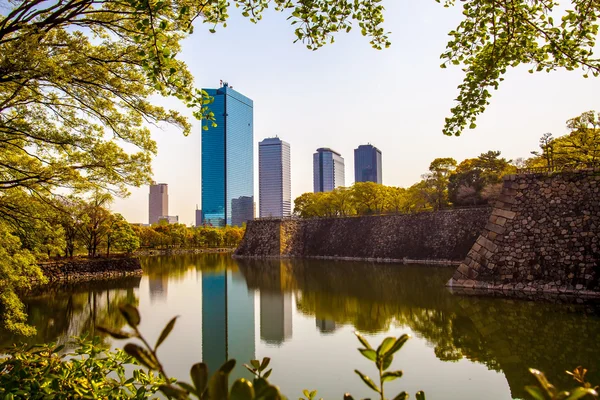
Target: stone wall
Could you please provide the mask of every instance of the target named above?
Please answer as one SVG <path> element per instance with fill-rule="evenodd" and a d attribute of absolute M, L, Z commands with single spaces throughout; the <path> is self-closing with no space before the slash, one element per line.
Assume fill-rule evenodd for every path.
<path fill-rule="evenodd" d="M 49 283 L 84 281 L 117 277 L 132 276 L 137 276 L 142 274 L 142 270 L 140 260 L 135 257 L 115 257 L 113 258 L 95 258 L 91 259 L 85 258 L 79 258 L 60 260 L 43 263 L 39 265 L 43 273 L 48 279 Z"/>
<path fill-rule="evenodd" d="M 459 262 L 464 259 L 472 244 L 481 232 L 489 216 L 491 209 L 487 207 L 458 209 L 413 214 L 335 218 L 264 220 L 249 221 L 244 239 L 234 254 L 241 257 L 304 257 L 346 259 L 357 259 L 375 261 L 398 261 Z"/>
<path fill-rule="evenodd" d="M 483 290 L 519 291 L 574 294 L 579 295 L 600 295 L 600 169 L 554 173 L 513 175 L 505 177 L 501 198 L 496 204 L 483 231 L 474 244 L 463 263 L 459 267 L 447 286 Z"/>

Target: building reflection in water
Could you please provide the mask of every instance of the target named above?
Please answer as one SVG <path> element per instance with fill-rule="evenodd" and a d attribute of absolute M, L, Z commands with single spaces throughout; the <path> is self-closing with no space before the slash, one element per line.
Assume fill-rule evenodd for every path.
<path fill-rule="evenodd" d="M 316 326 L 321 333 L 325 333 L 326 334 L 335 332 L 337 328 L 335 321 L 316 318 Z"/>
<path fill-rule="evenodd" d="M 292 294 L 289 292 L 282 292 L 260 291 L 260 330 L 261 340 L 265 341 L 266 343 L 280 345 L 286 340 L 292 338 Z"/>
<path fill-rule="evenodd" d="M 166 300 L 168 292 L 168 274 L 161 274 L 154 276 L 149 276 L 148 282 L 149 284 L 149 295 L 151 303 L 162 302 Z"/>
<path fill-rule="evenodd" d="M 255 358 L 255 315 L 254 311 L 255 301 L 255 293 L 248 289 L 244 277 L 236 270 L 223 271 L 202 273 L 202 346 L 203 362 L 208 364 L 210 375 L 228 359 L 235 359 L 239 362 L 231 375 L 231 381 L 242 377 L 251 378 L 250 373 L 243 368 L 241 364 L 246 363 Z"/>

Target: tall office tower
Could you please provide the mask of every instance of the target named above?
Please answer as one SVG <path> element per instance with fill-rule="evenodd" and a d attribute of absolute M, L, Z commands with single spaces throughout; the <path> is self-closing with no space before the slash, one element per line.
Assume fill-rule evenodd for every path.
<path fill-rule="evenodd" d="M 160 217 L 168 216 L 168 185 L 163 183 L 156 184 L 154 181 L 150 186 L 149 199 L 149 224 L 154 224 L 158 223 Z"/>
<path fill-rule="evenodd" d="M 254 204 L 253 156 L 253 101 L 236 91 L 226 83 L 222 82 L 222 86 L 217 89 L 203 89 L 215 100 L 207 106 L 213 113 L 217 127 L 212 127 L 212 121 L 202 120 L 202 185 L 201 193 L 203 222 L 212 226 L 239 225 L 252 217 L 248 211 L 247 202 Z M 234 215 L 234 199 L 236 203 L 236 212 L 242 212 Z"/>
<path fill-rule="evenodd" d="M 361 145 L 356 149 L 354 151 L 355 182 L 374 182 L 380 184 L 382 183 L 382 160 L 381 151 L 377 148 L 369 144 L 365 145 Z"/>
<path fill-rule="evenodd" d="M 328 148 L 319 148 L 313 156 L 313 170 L 314 192 L 327 192 L 331 191 L 337 187 L 341 187 L 345 186 L 344 160 L 338 152 Z"/>
<path fill-rule="evenodd" d="M 292 211 L 291 192 L 291 174 L 290 151 L 290 145 L 276 137 L 277 138 L 267 138 L 259 143 L 259 209 L 260 217 L 277 217 L 290 216 Z"/>

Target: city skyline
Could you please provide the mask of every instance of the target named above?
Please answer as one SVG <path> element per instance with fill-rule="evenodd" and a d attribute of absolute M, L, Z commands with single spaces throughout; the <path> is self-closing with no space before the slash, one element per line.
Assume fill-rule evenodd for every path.
<path fill-rule="evenodd" d="M 260 217 L 277 217 L 290 216 L 293 210 L 293 206 L 291 196 L 291 173 L 290 144 L 276 137 L 274 138 L 266 138 L 259 143 L 259 213 Z"/>
<path fill-rule="evenodd" d="M 197 26 L 192 37 L 182 42 L 181 59 L 188 65 L 198 87 L 212 87 L 221 79 L 228 79 L 240 92 L 249 94 L 256 104 L 254 111 L 256 137 L 262 139 L 282 132 L 292 147 L 292 199 L 313 189 L 312 160 L 310 156 L 318 146 L 329 145 L 345 156 L 347 171 L 354 171 L 352 152 L 357 145 L 369 141 L 388 155 L 383 162 L 383 180 L 386 185 L 407 187 L 419 181 L 435 157 L 450 157 L 460 160 L 475 157 L 489 150 L 498 150 L 508 159 L 530 156 L 530 152 L 538 149 L 538 140 L 546 131 L 558 136 L 567 133 L 566 120 L 591 109 L 600 110 L 596 94 L 600 88 L 600 79 L 584 79 L 579 72 L 554 72 L 550 74 L 530 74 L 526 65 L 510 70 L 498 91 L 494 91 L 490 106 L 478 119 L 476 129 L 466 129 L 460 137 L 446 137 L 441 134 L 441 129 L 457 94 L 457 88 L 463 77 L 460 67 L 439 68 L 439 56 L 448 41 L 447 32 L 455 28 L 462 17 L 460 7 L 446 9 L 435 3 L 414 3 L 406 13 L 406 5 L 387 1 L 385 28 L 391 31 L 392 47 L 381 51 L 373 50 L 358 31 L 336 36 L 335 43 L 311 53 L 299 43 L 293 45 L 294 35 L 287 21 L 278 19 L 269 11 L 258 24 L 251 24 L 234 11 L 227 28 L 218 28 L 214 35 L 201 25 Z M 155 180 L 170 183 L 170 206 L 185 224 L 193 224 L 195 204 L 199 204 L 201 165 L 200 159 L 201 123 L 193 118 L 191 109 L 187 109 L 176 100 L 155 97 L 156 104 L 172 107 L 191 119 L 192 134 L 186 137 L 175 126 L 150 127 L 152 137 L 157 143 L 158 153 L 152 163 Z M 131 188 L 131 197 L 115 200 L 112 208 L 133 222 L 144 222 L 147 217 L 147 187 Z M 206 54 L 218 54 L 219 63 L 206 61 Z M 258 148 L 254 148 L 254 168 L 258 171 Z M 365 97 L 377 94 L 377 101 L 365 101 Z M 346 185 L 350 185 L 354 175 L 349 172 Z M 258 179 L 253 188 L 258 194 Z M 419 41 L 410 39 L 419 34 Z"/>
<path fill-rule="evenodd" d="M 214 114 L 216 127 L 212 126 L 212 121 L 203 120 L 202 125 L 201 168 L 201 200 L 202 222 L 214 226 L 220 226 L 229 225 L 240 226 L 246 221 L 254 218 L 254 167 L 253 156 L 254 152 L 253 125 L 253 100 L 236 91 L 226 82 L 221 81 L 221 87 L 214 89 L 204 89 L 209 95 L 214 97 L 214 101 L 208 106 Z"/>

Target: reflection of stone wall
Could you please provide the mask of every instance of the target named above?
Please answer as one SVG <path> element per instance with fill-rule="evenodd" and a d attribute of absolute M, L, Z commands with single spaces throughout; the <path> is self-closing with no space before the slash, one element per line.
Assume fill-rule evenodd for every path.
<path fill-rule="evenodd" d="M 349 259 L 365 259 L 375 261 L 422 260 L 451 261 L 459 261 L 463 259 L 474 241 L 481 232 L 490 212 L 489 207 L 458 209 L 413 214 L 338 218 L 290 219 L 249 221 L 244 239 L 236 251 L 236 256 L 275 257 L 315 257 Z"/>
<path fill-rule="evenodd" d="M 530 174 L 506 176 L 500 199 L 495 206 L 485 228 L 450 281 L 448 286 L 506 290 L 522 290 L 535 292 L 574 293 L 590 295 L 600 295 L 600 169 L 552 174 Z"/>
<path fill-rule="evenodd" d="M 505 375 L 510 386 L 513 398 L 526 398 L 525 385 L 535 385 L 535 379 L 528 371 L 528 367 L 542 370 L 554 385 L 561 389 L 571 389 L 577 385 L 570 376 L 564 370 L 572 370 L 580 364 L 590 370 L 587 377 L 590 382 L 597 383 L 600 376 L 598 368 L 598 347 L 597 338 L 600 331 L 600 320 L 597 316 L 581 313 L 582 309 L 578 307 L 559 306 L 545 303 L 506 300 L 493 302 L 488 299 L 482 299 L 475 297 L 464 297 L 459 300 L 462 310 L 470 319 L 480 334 L 485 346 Z M 465 353 L 470 352 L 469 348 L 464 348 Z"/>
<path fill-rule="evenodd" d="M 98 258 L 92 259 L 82 258 L 80 259 L 76 258 L 44 263 L 40 264 L 40 268 L 50 282 L 61 281 L 82 281 L 115 277 L 120 277 L 128 275 L 142 275 L 142 270 L 139 259 L 134 257 L 120 257 L 118 258 Z"/>

